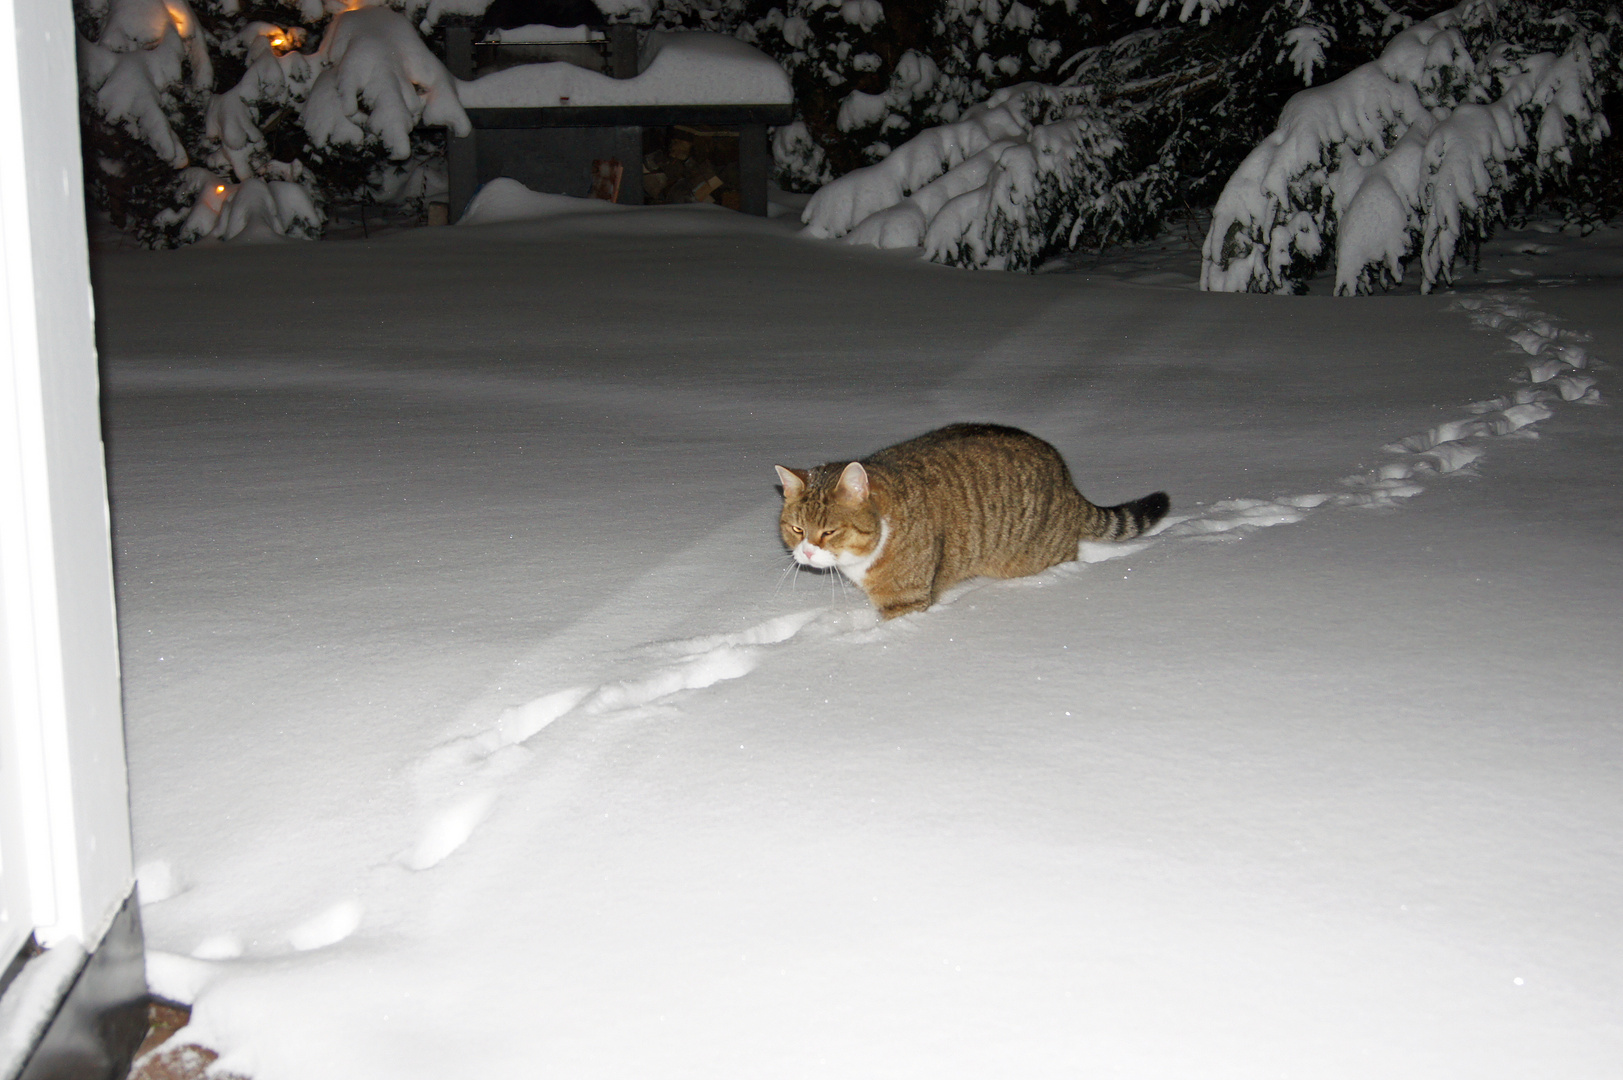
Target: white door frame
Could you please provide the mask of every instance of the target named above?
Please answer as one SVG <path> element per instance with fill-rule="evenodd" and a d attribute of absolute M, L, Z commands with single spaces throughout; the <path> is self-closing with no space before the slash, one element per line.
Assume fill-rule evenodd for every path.
<path fill-rule="evenodd" d="M 0 970 L 31 932 L 45 947 L 72 944 L 93 952 L 133 889 L 133 879 L 105 471 L 82 186 L 75 39 L 70 0 L 0 0 L 0 942 Z"/>

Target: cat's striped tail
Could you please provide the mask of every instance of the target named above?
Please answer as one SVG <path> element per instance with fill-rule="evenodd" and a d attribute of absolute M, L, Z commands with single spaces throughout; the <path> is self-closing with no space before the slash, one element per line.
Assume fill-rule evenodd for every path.
<path fill-rule="evenodd" d="M 1138 537 L 1153 528 L 1166 514 L 1170 506 L 1169 497 L 1162 491 L 1114 507 L 1096 507 L 1097 515 L 1092 523 L 1091 534 L 1082 538 L 1089 540 L 1118 541 Z"/>

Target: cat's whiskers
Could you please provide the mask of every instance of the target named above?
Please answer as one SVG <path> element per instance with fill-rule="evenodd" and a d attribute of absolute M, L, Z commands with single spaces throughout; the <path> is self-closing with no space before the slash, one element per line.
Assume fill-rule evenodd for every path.
<path fill-rule="evenodd" d="M 849 584 L 844 574 L 835 568 L 829 572 L 838 582 L 838 597 L 841 609 L 850 608 L 850 591 Z"/>
<path fill-rule="evenodd" d="M 815 577 L 829 578 L 830 605 L 844 608 L 849 606 L 849 585 L 844 575 L 834 568 L 817 568 L 812 570 Z M 800 572 L 809 568 L 791 555 L 789 564 L 780 576 L 778 586 L 774 593 L 775 597 L 780 590 L 784 579 L 788 577 L 792 584 L 792 591 L 797 588 Z"/>
<path fill-rule="evenodd" d="M 798 577 L 799 565 L 791 556 L 788 563 L 780 575 L 777 585 L 774 590 L 773 597 L 776 598 L 781 591 L 782 584 L 787 580 L 797 583 Z"/>

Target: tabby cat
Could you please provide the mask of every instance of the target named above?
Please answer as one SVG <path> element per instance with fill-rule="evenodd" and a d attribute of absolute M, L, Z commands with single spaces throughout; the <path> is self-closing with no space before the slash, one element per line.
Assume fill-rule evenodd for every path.
<path fill-rule="evenodd" d="M 836 569 L 861 586 L 884 619 L 927 608 L 950 586 L 975 576 L 1020 577 L 1078 557 L 1081 540 L 1124 540 L 1139 536 L 1160 521 L 1170 507 L 1167 495 L 1159 492 L 1115 507 L 1096 507 L 1079 493 L 1060 454 L 1049 443 L 1016 428 L 964 422 L 945 427 L 887 448 L 859 461 L 830 463 L 804 470 L 775 466 L 785 496 L 780 521 L 781 534 L 797 564 Z"/>

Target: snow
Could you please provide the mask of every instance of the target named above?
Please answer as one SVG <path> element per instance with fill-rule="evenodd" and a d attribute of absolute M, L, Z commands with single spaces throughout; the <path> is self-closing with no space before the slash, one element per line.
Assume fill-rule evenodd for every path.
<path fill-rule="evenodd" d="M 216 183 L 203 187 L 182 226 L 182 238 L 188 240 L 208 236 L 224 241 L 276 241 L 292 237 L 313 239 L 319 236 L 324 217 L 301 185 L 293 181 L 251 178 L 235 185 Z"/>
<path fill-rule="evenodd" d="M 766 54 L 728 35 L 696 31 L 649 33 L 641 54 L 639 75 L 629 79 L 617 79 L 564 62 L 518 65 L 468 82 L 457 81 L 457 93 L 465 108 L 556 106 L 566 101 L 571 106 L 702 104 L 787 104 L 793 102 L 793 92 L 785 71 Z"/>
<path fill-rule="evenodd" d="M 206 112 L 206 133 L 209 138 L 216 141 L 239 182 L 256 176 L 251 159 L 252 152 L 263 148 L 265 140 L 254 116 L 253 107 L 304 100 L 315 74 L 307 57 L 295 50 L 278 53 L 272 42 L 296 43 L 302 38 L 273 24 L 256 21 L 248 24 L 224 51 L 247 53 L 247 69 L 237 85 L 211 97 Z"/>
<path fill-rule="evenodd" d="M 462 226 L 490 225 L 514 221 L 535 220 L 556 216 L 590 212 L 615 211 L 623 208 L 607 201 L 536 192 L 509 178 L 498 177 L 484 184 L 475 195 L 458 224 Z"/>
<path fill-rule="evenodd" d="M 621 22 L 628 22 L 645 25 L 652 21 L 654 8 L 654 0 L 599 0 L 598 7 L 609 19 Z"/>
<path fill-rule="evenodd" d="M 507 29 L 495 28 L 486 33 L 484 40 L 500 43 L 514 44 L 525 43 L 554 43 L 577 42 L 582 43 L 606 40 L 603 31 L 583 25 L 572 27 L 558 27 L 542 24 L 533 24 L 520 27 Z"/>
<path fill-rule="evenodd" d="M 1418 253 L 1426 289 L 1450 283 L 1459 239 L 1483 236 L 1502 216 L 1501 197 L 1519 181 L 1534 186 L 1557 165 L 1570 162 L 1572 143 L 1594 144 L 1609 131 L 1594 74 L 1595 54 L 1605 58 L 1608 42 L 1576 33 L 1563 53 L 1530 54 L 1501 41 L 1488 48 L 1479 63 L 1470 56 L 1461 26 L 1491 21 L 1494 8 L 1469 0 L 1394 35 L 1380 56 L 1330 84 L 1300 92 L 1285 105 L 1277 127 L 1239 166 L 1219 198 L 1204 249 L 1203 287 L 1215 291 L 1290 291 L 1298 285 L 1302 266 L 1315 263 L 1338 234 L 1336 291 L 1363 294 L 1402 281 L 1405 260 Z M 1531 164 L 1514 176 L 1512 170 L 1531 144 L 1536 150 Z M 1359 187 L 1367 181 L 1375 185 L 1366 198 Z"/>
<path fill-rule="evenodd" d="M 1174 241 L 1045 275 L 970 274 L 869 248 L 813 242 L 777 221 L 671 206 L 389 234 L 352 242 L 101 252 L 96 263 L 135 832 L 154 987 L 195 1005 L 190 1037 L 221 1052 L 218 1068 L 264 1080 L 443 1076 L 773 1077 L 1613 1077 L 1622 1046 L 1623 728 L 1613 641 L 1623 605 L 1616 377 L 1623 236 L 1507 233 L 1449 293 L 1353 299 L 1200 293 L 1196 244 Z M 1086 547 L 1082 560 L 1028 580 L 970 583 L 933 610 L 880 626 L 859 591 L 792 565 L 776 534 L 775 466 L 838 460 L 964 418 L 1011 422 L 1056 443 L 1088 496 L 1109 503 L 1167 489 L 1173 517 L 1143 544 Z"/>
<path fill-rule="evenodd" d="M 300 52 L 306 30 L 253 20 L 222 41 L 208 38 L 185 0 L 111 0 L 97 41 L 79 43 L 81 79 L 101 117 L 148 143 L 161 159 L 180 171 L 178 190 L 215 195 L 195 204 L 158 210 L 151 224 L 162 228 L 184 222 L 183 239 L 215 234 L 221 238 L 319 235 L 323 220 L 302 162 L 272 160 L 260 123 L 278 123 L 294 112 L 314 145 L 380 143 L 394 162 L 411 161 L 413 130 L 424 124 L 466 135 L 472 128 L 455 95 L 454 81 L 409 22 L 394 10 L 376 6 L 339 10 L 324 32 L 320 48 L 311 56 Z M 187 97 L 202 112 L 204 161 L 195 163 L 176 131 L 179 97 Z M 436 185 L 418 161 L 373 176 L 386 194 L 429 190 Z M 245 56 L 244 72 L 237 84 L 213 94 L 209 43 L 228 55 Z M 306 17 L 321 16 L 323 4 L 306 0 Z M 124 164 L 103 160 L 103 169 L 122 170 Z"/>
<path fill-rule="evenodd" d="M 80 76 L 103 115 L 149 145 L 159 157 L 178 169 L 188 166 L 188 156 L 165 111 L 164 96 L 182 84 L 188 66 L 192 90 L 205 92 L 213 82 L 212 66 L 198 21 L 185 0 L 120 0 L 112 5 L 97 42 L 81 41 L 79 51 Z"/>
<path fill-rule="evenodd" d="M 80 941 L 71 937 L 54 945 L 21 968 L 0 995 L 0 1077 L 19 1077 L 85 963 L 87 955 Z"/>
<path fill-rule="evenodd" d="M 194 75 L 195 85 L 206 88 L 211 80 L 211 68 L 197 19 L 186 0 L 118 0 L 109 7 L 97 42 L 101 47 L 118 52 L 158 49 L 173 38 L 183 44 L 186 57 L 195 67 Z"/>
<path fill-rule="evenodd" d="M 918 231 L 884 243 L 867 238 L 855 242 L 894 247 L 920 247 L 929 221 L 952 197 L 984 187 L 998 152 L 1029 135 L 1031 126 L 1021 109 L 1024 87 L 1017 87 L 970 111 L 964 120 L 928 129 L 876 164 L 847 174 L 817 190 L 802 217 L 809 235 L 820 238 L 842 238 L 881 213 L 891 217 L 898 208 L 917 218 Z"/>
<path fill-rule="evenodd" d="M 927 129 L 873 165 L 846 174 L 816 190 L 802 216 L 808 235 L 885 248 L 920 248 L 931 259 L 996 269 L 1030 267 L 1050 239 L 1044 232 L 1057 229 L 1061 235 L 1078 222 L 1078 208 L 1096 210 L 1109 205 L 1103 165 L 1122 145 L 1083 91 L 1026 83 L 999 90 L 956 122 Z M 887 98 L 853 92 L 840 107 L 840 127 L 868 124 L 887 111 Z"/>

